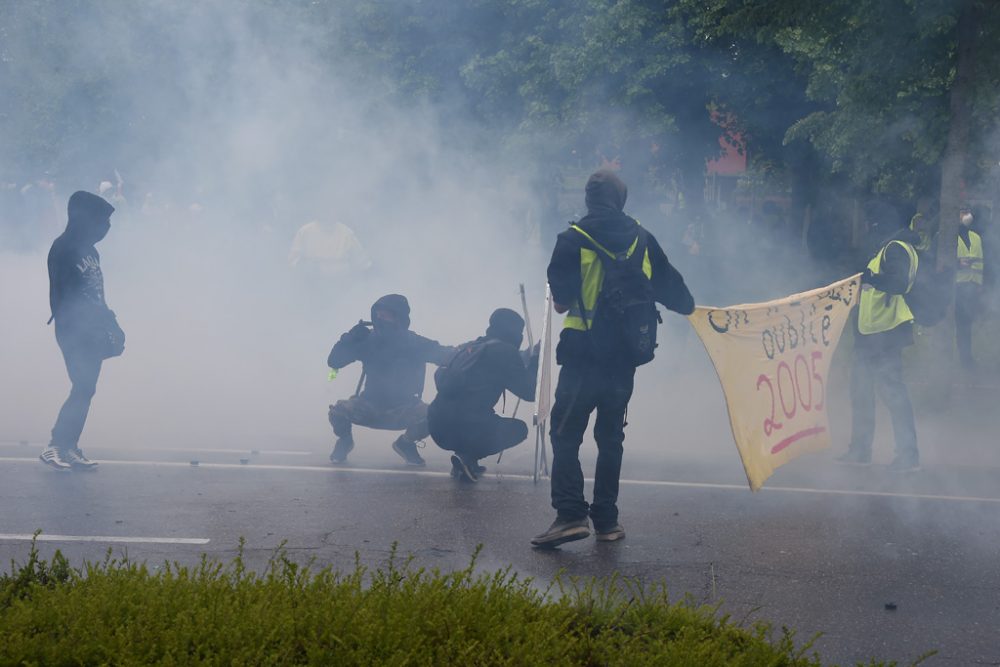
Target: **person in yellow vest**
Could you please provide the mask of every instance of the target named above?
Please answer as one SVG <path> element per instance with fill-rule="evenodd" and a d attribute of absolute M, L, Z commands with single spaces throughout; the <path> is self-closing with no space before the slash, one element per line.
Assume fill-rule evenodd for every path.
<path fill-rule="evenodd" d="M 871 464 L 875 425 L 875 398 L 876 386 L 891 415 L 895 440 L 895 456 L 889 467 L 890 471 L 907 472 L 919 470 L 919 456 L 912 405 L 903 377 L 901 352 L 903 348 L 913 344 L 913 315 L 904 297 L 913 287 L 919 262 L 916 246 L 921 242 L 918 234 L 908 228 L 902 228 L 890 237 L 870 260 L 863 274 L 854 341 L 854 355 L 851 378 L 852 432 L 848 451 L 836 460 L 844 464 L 865 465 Z"/>
<path fill-rule="evenodd" d="M 971 209 L 964 207 L 960 211 L 960 223 L 957 245 L 957 258 L 955 308 L 956 340 L 960 363 L 964 370 L 971 371 L 976 367 L 972 354 L 972 344 L 971 340 L 972 328 L 979 306 L 983 289 L 984 261 L 982 237 L 970 228 L 974 219 Z"/>
<path fill-rule="evenodd" d="M 643 292 L 646 316 L 657 318 L 654 301 L 677 313 L 691 314 L 695 303 L 680 273 L 670 263 L 654 236 L 623 211 L 627 195 L 625 183 L 611 170 L 600 170 L 589 177 L 584 193 L 588 214 L 558 236 L 547 272 L 556 312 L 567 313 L 556 352 L 557 363 L 561 366 L 550 419 L 553 456 L 551 475 L 551 503 L 557 514 L 554 524 L 531 540 L 533 547 L 548 548 L 590 536 L 590 520 L 599 542 L 614 542 L 625 537 L 617 507 L 626 411 L 632 392 L 636 365 L 652 358 L 654 340 L 634 346 L 635 340 L 602 335 L 614 329 L 624 319 L 610 314 L 617 312 L 601 294 L 635 298 L 633 293 Z M 596 410 L 594 437 L 598 450 L 592 503 L 586 502 L 579 450 L 591 413 Z M 614 265 L 615 277 L 603 267 L 612 260 L 623 263 Z M 640 358 L 632 352 L 644 348 L 647 357 Z"/>

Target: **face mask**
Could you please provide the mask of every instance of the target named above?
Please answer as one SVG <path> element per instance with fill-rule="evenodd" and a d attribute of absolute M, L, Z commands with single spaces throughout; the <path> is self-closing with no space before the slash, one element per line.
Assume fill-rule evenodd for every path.
<path fill-rule="evenodd" d="M 94 228 L 95 236 L 94 243 L 95 243 L 103 239 L 108 233 L 111 226 L 110 219 L 105 219 L 94 223 Z"/>

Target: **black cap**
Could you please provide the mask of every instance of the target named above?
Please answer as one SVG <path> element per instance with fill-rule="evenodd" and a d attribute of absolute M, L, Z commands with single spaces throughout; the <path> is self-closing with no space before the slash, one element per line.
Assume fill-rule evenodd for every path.
<path fill-rule="evenodd" d="M 496 310 L 491 314 L 487 331 L 487 336 L 496 338 L 515 345 L 519 347 L 523 339 L 524 320 L 516 311 L 506 308 L 501 308 Z"/>

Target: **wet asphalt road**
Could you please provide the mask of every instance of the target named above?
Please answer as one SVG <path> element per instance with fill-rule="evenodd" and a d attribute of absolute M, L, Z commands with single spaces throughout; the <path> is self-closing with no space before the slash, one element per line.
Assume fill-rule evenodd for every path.
<path fill-rule="evenodd" d="M 209 540 L 204 544 L 76 542 L 41 542 L 43 555 L 59 548 L 76 562 L 103 557 L 108 548 L 136 559 L 194 561 L 203 553 L 231 559 L 242 536 L 251 565 L 261 566 L 283 540 L 292 557 L 350 570 L 357 554 L 365 565 L 384 564 L 394 542 L 420 565 L 449 569 L 466 567 L 478 544 L 483 546 L 477 566 L 490 570 L 511 565 L 517 572 L 546 580 L 562 570 L 574 575 L 607 575 L 616 572 L 650 582 L 665 581 L 672 595 L 720 605 L 736 619 L 766 620 L 795 629 L 800 643 L 820 632 L 814 646 L 827 664 L 892 658 L 905 665 L 930 649 L 939 651 L 926 665 L 1000 665 L 1000 470 L 932 468 L 905 478 L 892 477 L 882 468 L 839 468 L 824 454 L 787 465 L 762 493 L 750 494 L 738 464 L 627 458 L 620 503 L 628 537 L 623 543 L 598 545 L 592 538 L 549 552 L 532 551 L 527 540 L 551 522 L 547 481 L 535 485 L 527 475 L 532 454 L 526 446 L 511 452 L 476 485 L 460 484 L 449 478 L 446 455 L 429 451 L 426 471 L 407 469 L 385 448 L 354 451 L 350 467 L 335 470 L 319 451 L 88 450 L 102 462 L 99 472 L 61 474 L 37 462 L 38 445 L 0 444 L 0 562 L 25 559 L 30 544 L 9 536 L 41 530 L 48 535 Z"/>

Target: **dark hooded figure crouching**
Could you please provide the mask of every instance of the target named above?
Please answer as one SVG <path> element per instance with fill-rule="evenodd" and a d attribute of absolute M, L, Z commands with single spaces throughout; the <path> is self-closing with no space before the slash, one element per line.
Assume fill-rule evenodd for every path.
<path fill-rule="evenodd" d="M 115 208 L 101 197 L 79 190 L 71 196 L 68 203 L 68 221 L 66 229 L 53 243 L 47 260 L 50 283 L 50 307 L 55 326 L 55 336 L 63 356 L 72 386 L 70 393 L 60 410 L 51 434 L 51 444 L 39 455 L 42 462 L 57 470 L 93 469 L 97 463 L 85 457 L 78 444 L 86 421 L 104 360 L 123 354 L 125 338 L 113 312 L 106 306 L 100 257 L 95 245 L 107 235 L 111 227 L 110 218 Z"/>
<path fill-rule="evenodd" d="M 354 447 L 352 424 L 377 429 L 405 431 L 391 446 L 408 465 L 423 466 L 425 462 L 418 452 L 416 442 L 428 437 L 427 406 L 422 400 L 427 362 L 442 366 L 456 351 L 410 331 L 410 307 L 406 297 L 391 293 L 378 299 L 371 308 L 371 322 L 360 322 L 342 336 L 330 352 L 327 363 L 331 368 L 340 369 L 356 361 L 362 362 L 362 381 L 357 395 L 330 406 L 329 419 L 337 439 L 329 460 L 335 464 L 342 464 Z"/>
<path fill-rule="evenodd" d="M 460 346 L 448 365 L 438 369 L 434 377 L 438 393 L 428 409 L 429 432 L 441 448 L 452 451 L 452 477 L 474 482 L 485 472 L 478 460 L 512 447 L 525 440 L 529 431 L 525 421 L 496 415 L 494 408 L 503 393 L 508 390 L 523 400 L 534 401 L 538 368 L 538 345 L 532 351 L 518 352 L 523 338 L 524 322 L 520 315 L 509 309 L 501 308 L 491 315 L 485 336 Z"/>

